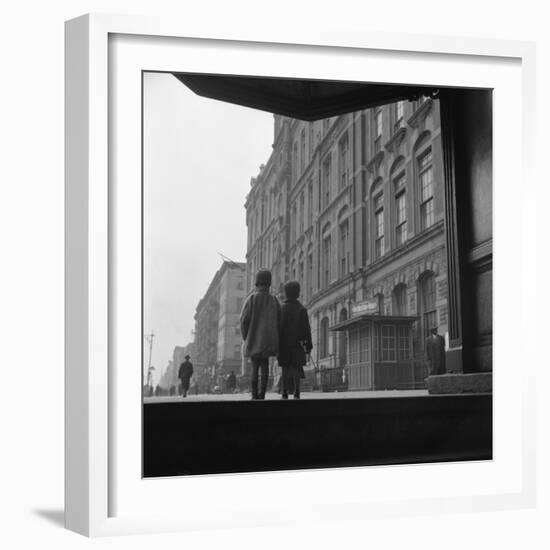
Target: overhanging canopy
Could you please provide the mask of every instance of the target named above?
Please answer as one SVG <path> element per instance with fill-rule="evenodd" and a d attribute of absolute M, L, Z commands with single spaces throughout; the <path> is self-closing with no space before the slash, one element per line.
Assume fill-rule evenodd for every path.
<path fill-rule="evenodd" d="M 330 331 L 344 331 L 356 325 L 360 325 L 372 322 L 388 324 L 401 324 L 406 323 L 411 324 L 420 318 L 416 316 L 400 316 L 390 315 L 368 314 L 364 314 L 348 319 L 330 327 Z"/>
<path fill-rule="evenodd" d="M 258 109 L 293 118 L 309 121 L 313 121 L 406 99 L 415 99 L 423 95 L 431 96 L 438 92 L 436 88 L 419 86 L 341 81 L 311 80 L 241 76 L 210 75 L 191 73 L 173 73 L 175 77 L 198 95 L 209 98 Z"/>

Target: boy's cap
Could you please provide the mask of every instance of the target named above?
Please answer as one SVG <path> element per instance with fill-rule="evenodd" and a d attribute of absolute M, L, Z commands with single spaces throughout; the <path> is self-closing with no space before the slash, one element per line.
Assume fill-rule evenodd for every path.
<path fill-rule="evenodd" d="M 284 285 L 284 289 L 286 297 L 290 299 L 296 299 L 299 297 L 300 291 L 300 284 L 296 281 L 289 281 Z"/>
<path fill-rule="evenodd" d="M 272 278 L 271 272 L 268 270 L 259 270 L 256 275 L 255 285 L 258 286 L 271 286 Z"/>

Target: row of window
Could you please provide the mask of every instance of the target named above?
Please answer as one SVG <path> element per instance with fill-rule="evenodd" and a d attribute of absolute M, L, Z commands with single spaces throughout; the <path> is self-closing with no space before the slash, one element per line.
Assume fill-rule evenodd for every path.
<path fill-rule="evenodd" d="M 315 149 L 321 140 L 321 131 L 316 132 L 317 138 L 315 142 L 315 125 L 311 121 L 306 128 L 302 128 L 300 135 L 293 143 L 291 168 L 292 172 L 292 181 L 296 182 L 313 158 Z M 338 143 L 338 172 L 339 188 L 345 187 L 349 177 L 349 140 L 347 131 Z M 372 141 L 373 154 L 377 153 L 382 149 L 383 135 L 383 106 L 371 111 L 372 121 Z M 391 129 L 392 135 L 403 126 L 404 110 L 404 100 L 386 106 L 389 110 Z M 322 124 L 322 135 L 326 134 L 330 126 L 332 119 L 323 119 Z M 331 166 L 331 158 L 329 153 L 324 162 L 323 172 L 330 172 Z M 424 99 L 414 102 L 413 109 L 417 109 Z"/>
<path fill-rule="evenodd" d="M 430 147 L 417 158 L 417 169 L 419 188 L 419 210 L 420 230 L 424 231 L 433 225 L 435 221 L 434 206 L 434 196 L 432 151 Z M 394 229 L 394 241 L 396 248 L 402 245 L 407 241 L 408 235 L 407 206 L 407 189 L 405 173 L 403 171 L 393 179 L 393 213 L 392 217 Z M 372 192 L 372 211 L 374 242 L 374 259 L 382 258 L 386 250 L 385 239 L 385 217 L 384 212 L 386 200 L 382 186 L 375 186 Z"/>
<path fill-rule="evenodd" d="M 432 152 L 430 148 L 416 159 L 416 172 L 419 183 L 420 207 L 420 227 L 423 231 L 434 223 L 433 182 L 433 171 Z M 291 209 L 290 221 L 291 241 L 296 241 L 313 222 L 314 206 L 314 192 L 313 183 L 310 178 L 305 188 L 294 202 Z M 277 193 L 267 193 L 266 201 L 261 204 L 260 210 L 255 212 L 250 218 L 249 226 L 249 246 L 275 215 L 284 215 L 282 192 Z M 398 247 L 407 240 L 407 203 L 405 174 L 401 173 L 394 179 L 395 199 L 395 243 Z M 375 234 L 374 254 L 377 259 L 384 254 L 385 246 L 384 223 L 384 198 L 381 193 L 373 198 L 375 205 L 373 215 L 375 222 L 373 227 Z M 331 202 L 332 176 L 332 157 L 330 152 L 323 162 L 321 174 L 321 187 L 318 198 L 318 211 L 324 210 Z M 346 133 L 339 143 L 339 161 L 338 190 L 344 188 L 349 180 L 349 168 L 348 139 Z"/>
<path fill-rule="evenodd" d="M 323 231 L 319 280 L 319 288 L 326 288 L 335 276 L 341 279 L 348 275 L 350 268 L 350 256 L 349 219 L 339 223 L 339 240 L 337 254 L 337 273 L 331 273 L 334 264 L 332 238 L 329 226 Z M 418 160 L 419 165 L 420 201 L 419 209 L 421 230 L 425 230 L 435 224 L 431 149 L 428 149 Z M 405 175 L 401 174 L 394 180 L 394 215 L 395 247 L 402 246 L 407 240 L 408 235 L 407 224 L 407 192 Z M 376 191 L 372 203 L 373 246 L 375 259 L 381 258 L 384 254 L 386 249 L 385 236 L 385 223 L 384 210 L 385 200 L 383 191 Z M 291 277 L 300 281 L 302 285 L 305 284 L 303 258 L 299 257 L 297 265 L 295 260 L 291 265 Z M 308 254 L 308 297 L 311 296 L 313 277 L 313 255 L 311 250 Z"/>
<path fill-rule="evenodd" d="M 424 231 L 433 225 L 435 221 L 434 206 L 434 187 L 432 151 L 430 147 L 418 157 L 416 171 L 418 181 L 420 230 Z M 408 237 L 407 208 L 407 185 L 405 173 L 401 172 L 393 179 L 393 189 L 394 193 L 393 202 L 393 220 L 395 236 L 394 245 L 398 247 L 404 244 Z M 386 199 L 381 185 L 374 187 L 372 193 L 372 229 L 374 237 L 374 258 L 377 259 L 384 255 L 386 247 L 385 232 L 385 207 Z M 303 191 L 293 205 L 291 215 L 290 228 L 293 243 L 303 234 L 305 219 L 309 226 L 313 221 L 313 188 L 312 183 L 308 182 L 307 188 L 308 202 L 307 200 L 308 210 L 306 217 L 306 203 Z"/>

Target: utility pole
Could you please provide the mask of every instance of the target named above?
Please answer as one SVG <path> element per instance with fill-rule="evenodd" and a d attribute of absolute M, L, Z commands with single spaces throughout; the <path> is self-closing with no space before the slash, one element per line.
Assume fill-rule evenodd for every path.
<path fill-rule="evenodd" d="M 147 381 L 148 385 L 151 385 L 151 368 L 152 352 L 153 342 L 155 335 L 153 329 L 150 334 L 148 334 L 144 335 L 145 340 L 149 343 L 149 357 L 148 362 L 147 377 Z"/>

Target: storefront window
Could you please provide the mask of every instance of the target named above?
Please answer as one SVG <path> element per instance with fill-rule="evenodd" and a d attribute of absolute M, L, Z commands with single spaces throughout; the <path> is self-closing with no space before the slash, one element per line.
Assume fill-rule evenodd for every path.
<path fill-rule="evenodd" d="M 396 345 L 395 330 L 395 326 L 391 325 L 382 325 L 382 333 L 381 350 L 382 354 L 381 361 L 396 361 Z"/>
<path fill-rule="evenodd" d="M 401 361 L 410 359 L 411 352 L 410 345 L 410 340 L 409 336 L 410 332 L 408 326 L 399 326 L 398 329 L 398 360 Z"/>

